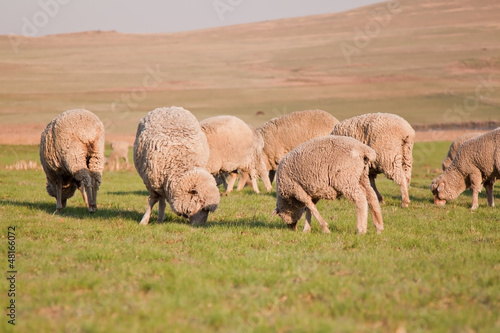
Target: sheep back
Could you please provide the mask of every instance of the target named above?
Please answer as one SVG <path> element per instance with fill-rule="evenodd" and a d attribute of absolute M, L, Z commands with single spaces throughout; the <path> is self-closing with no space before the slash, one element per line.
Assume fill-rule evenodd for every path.
<path fill-rule="evenodd" d="M 377 153 L 377 159 L 371 166 L 372 172 L 379 173 L 384 173 L 389 179 L 393 179 L 396 183 L 401 184 L 400 176 L 396 169 L 402 166 L 408 185 L 411 180 L 411 171 L 413 162 L 412 151 L 415 139 L 415 131 L 407 121 L 401 117 L 397 115 L 386 113 L 372 113 L 353 117 L 336 124 L 331 134 L 336 135 L 348 136 L 356 139 L 374 149 Z"/>
<path fill-rule="evenodd" d="M 148 113 L 139 123 L 134 144 L 134 166 L 143 180 L 148 190 L 155 192 L 166 197 L 165 186 L 171 177 L 181 175 L 188 170 L 195 168 L 205 168 L 208 160 L 209 152 L 207 140 L 201 129 L 197 119 L 188 111 L 180 107 L 172 107 L 168 108 L 158 108 Z"/>
<path fill-rule="evenodd" d="M 261 153 L 263 145 L 263 141 L 254 129 L 239 118 L 232 116 L 216 116 L 201 121 L 200 125 L 207 138 L 210 152 L 207 165 L 207 169 L 210 173 L 215 174 L 222 172 L 231 172 L 238 169 L 250 172 L 255 176 L 254 166 L 257 153 Z"/>
<path fill-rule="evenodd" d="M 267 170 L 276 170 L 282 158 L 289 152 L 301 144 L 314 138 L 322 136 L 329 135 L 334 127 L 339 121 L 333 116 L 327 112 L 322 110 L 308 110 L 293 112 L 284 116 L 271 119 L 260 126 L 257 130 L 262 136 L 264 140 L 263 152 Z"/>
<path fill-rule="evenodd" d="M 449 148 L 449 150 L 446 157 L 445 158 L 442 163 L 442 167 L 443 171 L 450 166 L 457 153 L 461 145 L 466 141 L 472 138 L 474 138 L 483 134 L 484 133 L 468 133 L 459 137 L 453 141 Z"/>

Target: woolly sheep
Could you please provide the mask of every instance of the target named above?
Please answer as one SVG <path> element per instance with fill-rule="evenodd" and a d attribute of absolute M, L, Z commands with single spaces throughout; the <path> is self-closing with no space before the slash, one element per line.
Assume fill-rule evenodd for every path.
<path fill-rule="evenodd" d="M 113 169 L 119 170 L 120 168 L 120 159 L 124 159 L 125 163 L 128 165 L 129 161 L 128 156 L 129 149 L 129 145 L 127 142 L 123 141 L 115 141 L 111 143 L 111 145 L 112 151 L 110 155 L 106 160 L 106 164 L 107 162 L 110 166 L 112 170 Z"/>
<path fill-rule="evenodd" d="M 430 188 L 434 197 L 434 203 L 441 206 L 445 204 L 447 200 L 452 200 L 459 196 L 465 189 L 470 187 L 472 190 L 472 205 L 471 209 L 474 210 L 478 208 L 478 195 L 483 184 L 486 190 L 488 205 L 494 208 L 493 187 L 496 179 L 500 177 L 500 128 L 499 128 L 480 136 L 465 141 L 460 147 L 456 156 L 449 167 L 438 177 L 433 180 Z"/>
<path fill-rule="evenodd" d="M 384 173 L 388 179 L 390 179 L 397 183 L 400 187 L 402 198 L 402 207 L 407 207 L 410 201 L 408 193 L 408 188 L 411 181 L 411 173 L 413 161 L 412 153 L 415 137 L 415 132 L 408 122 L 401 117 L 393 114 L 383 113 L 373 113 L 358 116 L 344 120 L 335 126 L 332 134 L 352 137 L 373 148 L 377 154 L 376 160 L 370 166 L 370 171 L 369 175 L 370 183 L 377 195 L 378 200 L 383 203 L 383 196 L 379 193 L 375 183 L 376 174 Z"/>
<path fill-rule="evenodd" d="M 306 221 L 303 232 L 309 232 L 311 228 L 311 212 L 319 222 L 324 233 L 330 233 L 327 223 L 321 216 L 315 205 L 321 199 L 328 199 L 332 200 L 342 195 L 354 202 L 357 209 L 357 229 L 359 233 L 367 233 L 367 211 L 369 206 L 373 222 L 379 234 L 383 229 L 383 221 L 380 206 L 375 193 L 369 182 L 369 163 L 375 161 L 377 155 L 373 149 L 352 138 L 337 136 L 326 136 L 313 139 L 297 147 L 284 157 L 278 166 L 277 175 L 277 197 L 276 208 L 272 216 L 277 214 L 286 222 L 291 229 L 296 230 L 296 224 L 306 210 Z"/>
<path fill-rule="evenodd" d="M 308 110 L 304 111 L 297 111 L 280 117 L 274 118 L 266 122 L 257 129 L 264 139 L 263 156 L 269 174 L 270 182 L 273 182 L 275 173 L 280 162 L 283 157 L 292 150 L 301 144 L 314 138 L 322 136 L 329 135 L 334 127 L 339 121 L 333 116 L 327 112 L 322 110 Z M 241 178 L 242 185 L 245 182 L 244 177 Z"/>
<path fill-rule="evenodd" d="M 474 138 L 480 135 L 482 135 L 482 133 L 468 133 L 466 134 L 461 136 L 454 140 L 450 146 L 449 150 L 446 157 L 445 158 L 442 163 L 442 167 L 443 171 L 447 169 L 451 164 L 457 153 L 461 145 L 466 141 L 472 138 Z"/>
<path fill-rule="evenodd" d="M 65 111 L 50 122 L 41 134 L 40 153 L 40 160 L 47 179 L 46 189 L 49 195 L 56 198 L 56 210 L 59 211 L 66 207 L 67 200 L 73 196 L 78 187 L 81 192 L 85 203 L 91 214 L 97 210 L 97 192 L 99 188 L 104 165 L 104 126 L 98 117 L 88 110 L 79 109 Z"/>
<path fill-rule="evenodd" d="M 215 211 L 218 206 L 220 199 L 219 191 L 211 174 L 205 169 L 208 159 L 209 153 L 207 141 L 196 118 L 188 111 L 180 107 L 171 107 L 169 108 L 159 108 L 150 112 L 140 120 L 134 145 L 134 164 L 146 187 L 150 194 L 146 211 L 140 223 L 142 225 L 148 224 L 153 206 L 159 201 L 158 222 L 164 221 L 165 216 L 166 200 L 177 215 L 187 217 L 191 223 L 196 225 L 205 223 L 208 217 L 208 213 Z"/>
<path fill-rule="evenodd" d="M 200 125 L 207 138 L 210 151 L 209 159 L 207 165 L 207 170 L 212 174 L 220 178 L 224 178 L 223 173 L 229 173 L 229 178 L 227 182 L 227 186 L 226 193 L 231 192 L 238 174 L 238 170 L 248 173 L 252 182 L 252 188 L 258 194 L 257 177 L 261 177 L 267 190 L 271 191 L 271 186 L 262 156 L 262 148 L 264 143 L 262 138 L 255 129 L 237 117 L 231 116 L 216 116 L 201 121 Z"/>

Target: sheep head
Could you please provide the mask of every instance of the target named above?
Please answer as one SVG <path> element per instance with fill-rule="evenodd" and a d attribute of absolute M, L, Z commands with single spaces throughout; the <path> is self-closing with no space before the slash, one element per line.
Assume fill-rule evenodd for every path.
<path fill-rule="evenodd" d="M 458 173 L 454 170 L 446 169 L 448 170 L 432 181 L 430 189 L 433 194 L 434 198 L 434 203 L 440 206 L 444 206 L 448 200 L 452 200 L 459 196 L 467 187 L 465 179 L 462 175 Z"/>
<path fill-rule="evenodd" d="M 220 195 L 213 176 L 203 169 L 195 169 L 186 173 L 172 190 L 171 194 L 171 209 L 178 215 L 188 218 L 193 225 L 202 225 L 206 223 L 209 212 L 213 212 L 217 209 L 220 199 Z"/>

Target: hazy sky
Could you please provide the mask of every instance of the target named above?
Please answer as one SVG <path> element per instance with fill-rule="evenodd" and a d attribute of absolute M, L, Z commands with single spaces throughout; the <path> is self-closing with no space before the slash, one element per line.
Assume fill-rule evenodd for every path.
<path fill-rule="evenodd" d="M 0 5 L 0 34 L 7 34 L 12 33 L 32 36 L 93 30 L 113 30 L 130 33 L 154 33 L 183 31 L 290 17 L 295 17 L 343 11 L 370 4 L 382 2 L 378 0 L 222 0 L 62 0 L 1 0 Z"/>

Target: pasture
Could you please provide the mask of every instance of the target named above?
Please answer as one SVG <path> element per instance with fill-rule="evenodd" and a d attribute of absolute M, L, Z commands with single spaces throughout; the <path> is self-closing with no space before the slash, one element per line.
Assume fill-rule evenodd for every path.
<path fill-rule="evenodd" d="M 135 170 L 105 171 L 98 197 L 98 211 L 90 216 L 78 192 L 68 202 L 68 206 L 62 213 L 54 215 L 56 201 L 45 192 L 45 176 L 42 170 L 14 171 L 5 168 L 19 160 L 38 160 L 38 146 L 0 146 L 0 219 L 2 239 L 6 240 L 8 227 L 15 226 L 16 248 L 16 326 L 9 325 L 5 314 L 0 323 L 0 332 L 157 332 L 173 331 L 228 332 L 268 331 L 287 332 L 436 332 L 451 331 L 492 332 L 500 330 L 500 216 L 497 208 L 487 208 L 484 192 L 480 196 L 480 208 L 470 212 L 471 197 L 468 191 L 444 207 L 433 206 L 429 184 L 439 173 L 440 164 L 450 142 L 416 143 L 414 153 L 415 159 L 409 209 L 400 209 L 399 187 L 382 176 L 378 178 L 379 190 L 387 199 L 382 208 L 385 225 L 384 233 L 377 235 L 370 219 L 368 234 L 356 235 L 355 206 L 347 200 L 320 201 L 318 208 L 333 232 L 329 235 L 322 234 L 314 218 L 311 234 L 290 231 L 279 217 L 269 218 L 275 206 L 275 190 L 257 195 L 248 188 L 221 198 L 219 209 L 210 216 L 206 227 L 193 227 L 167 210 L 167 222 L 138 226 L 147 202 L 147 192 Z M 0 283 L 2 295 L 7 295 L 7 283 Z M 500 191 L 497 185 L 495 195 L 499 204 Z M 7 272 L 7 260 L 4 255 L 3 270 Z M 2 297 L 4 310 L 9 301 Z M 156 208 L 151 219 L 156 219 Z"/>

